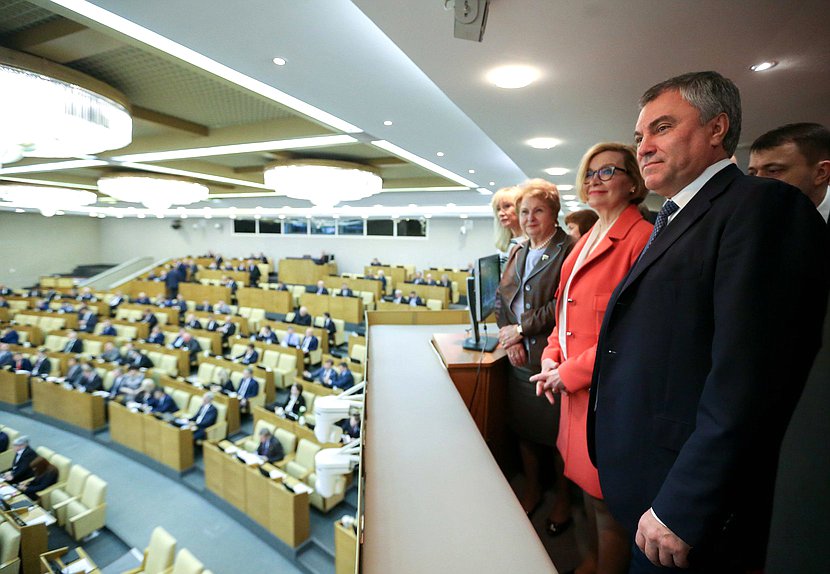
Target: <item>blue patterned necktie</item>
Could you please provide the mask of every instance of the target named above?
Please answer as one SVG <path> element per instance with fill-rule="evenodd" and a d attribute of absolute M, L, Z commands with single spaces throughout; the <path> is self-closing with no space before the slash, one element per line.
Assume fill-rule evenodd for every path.
<path fill-rule="evenodd" d="M 667 200 L 658 213 L 653 231 L 647 243 L 640 256 L 641 258 L 643 256 L 652 244 L 660 232 L 664 229 L 668 222 L 668 218 L 678 210 L 679 206 L 671 200 Z"/>

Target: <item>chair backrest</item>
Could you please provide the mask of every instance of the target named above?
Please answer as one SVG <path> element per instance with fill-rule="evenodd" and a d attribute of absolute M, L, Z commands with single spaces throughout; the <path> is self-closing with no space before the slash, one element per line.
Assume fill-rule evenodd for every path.
<path fill-rule="evenodd" d="M 38 446 L 35 450 L 38 455 L 39 455 L 48 461 L 51 461 L 51 458 L 55 455 L 54 451 L 44 446 Z"/>
<path fill-rule="evenodd" d="M 19 435 L 19 431 L 7 426 L 3 426 L 2 429 L 4 433 L 6 433 L 9 439 L 9 449 L 14 441 Z"/>
<path fill-rule="evenodd" d="M 91 475 L 90 471 L 77 464 L 72 466 L 67 477 L 66 492 L 72 496 L 80 496 L 82 493 L 86 482 Z"/>
<path fill-rule="evenodd" d="M 81 497 L 81 503 L 89 509 L 98 507 L 104 504 L 106 499 L 107 483 L 96 475 L 90 475 L 87 480 L 84 486 L 83 493 Z"/>
<path fill-rule="evenodd" d="M 145 574 L 161 574 L 166 570 L 171 567 L 174 561 L 175 551 L 177 541 L 165 530 L 159 526 L 154 529 L 151 535 L 150 541 L 146 551 L 146 557 L 143 572 Z"/>
<path fill-rule="evenodd" d="M 271 350 L 266 350 L 263 355 L 261 362 L 262 365 L 269 368 L 276 368 L 278 364 L 279 359 L 282 354 L 277 351 Z"/>
<path fill-rule="evenodd" d="M 310 414 L 314 412 L 313 407 L 315 399 L 317 395 L 313 392 L 304 390 L 302 394 L 305 400 L 306 412 Z"/>
<path fill-rule="evenodd" d="M 242 378 L 242 374 L 244 374 L 240 371 L 233 371 L 230 375 L 230 380 L 234 385 L 238 386 Z"/>
<path fill-rule="evenodd" d="M 306 439 L 300 439 L 297 449 L 295 458 L 295 462 L 307 469 L 313 471 L 315 467 L 315 457 L 317 453 L 323 447 Z"/>
<path fill-rule="evenodd" d="M 4 564 L 12 560 L 18 556 L 20 547 L 20 532 L 16 529 L 8 522 L 4 522 L 0 524 L 0 564 Z"/>
<path fill-rule="evenodd" d="M 114 382 L 115 376 L 115 369 L 107 371 L 103 378 L 103 388 L 108 391 L 110 390 Z"/>
<path fill-rule="evenodd" d="M 172 376 L 176 376 L 178 373 L 178 359 L 175 355 L 163 354 L 161 356 L 161 369 L 163 370 Z"/>
<path fill-rule="evenodd" d="M 441 310 L 443 306 L 443 304 L 441 300 L 435 299 L 427 299 L 426 304 L 427 308 L 431 310 Z"/>
<path fill-rule="evenodd" d="M 64 482 L 67 480 L 71 465 L 71 460 L 61 454 L 55 453 L 52 458 L 51 462 L 58 470 L 58 482 Z"/>
<path fill-rule="evenodd" d="M 181 549 L 176 556 L 172 571 L 172 574 L 202 574 L 204 570 L 204 565 L 191 553 L 186 549 Z"/>
<path fill-rule="evenodd" d="M 297 364 L 297 359 L 295 355 L 290 355 L 286 353 L 281 353 L 278 364 L 278 370 L 285 372 L 291 372 L 296 370 Z"/>
<path fill-rule="evenodd" d="M 296 435 L 284 429 L 278 428 L 274 434 L 281 444 L 286 455 L 294 453 L 297 445 L 297 439 Z"/>
<path fill-rule="evenodd" d="M 102 350 L 103 342 L 89 339 L 85 339 L 84 342 L 84 352 L 89 355 L 93 355 L 96 356 L 101 354 Z"/>
<path fill-rule="evenodd" d="M 366 349 L 365 345 L 359 344 L 354 344 L 350 354 L 350 358 L 354 359 L 361 363 L 366 363 Z"/>
<path fill-rule="evenodd" d="M 243 354 L 246 352 L 247 346 L 245 343 L 235 343 L 231 348 L 230 353 L 231 357 L 235 357 Z"/>
<path fill-rule="evenodd" d="M 199 365 L 197 372 L 197 379 L 202 382 L 209 382 L 212 378 L 215 367 L 215 364 L 204 362 Z"/>
<path fill-rule="evenodd" d="M 190 394 L 183 390 L 175 389 L 171 395 L 172 398 L 177 407 L 181 410 L 186 409 L 189 403 L 190 399 Z"/>
<path fill-rule="evenodd" d="M 254 440 L 259 440 L 259 433 L 263 428 L 267 428 L 273 435 L 275 432 L 275 424 L 269 423 L 264 420 L 260 419 L 257 422 L 254 428 L 254 431 L 252 436 Z"/>
<path fill-rule="evenodd" d="M 202 397 L 198 395 L 193 395 L 190 399 L 188 405 L 187 412 L 187 416 L 190 417 L 194 416 L 198 411 L 202 404 Z"/>
<path fill-rule="evenodd" d="M 217 424 L 227 420 L 227 405 L 218 402 L 214 402 L 213 404 L 217 411 Z"/>

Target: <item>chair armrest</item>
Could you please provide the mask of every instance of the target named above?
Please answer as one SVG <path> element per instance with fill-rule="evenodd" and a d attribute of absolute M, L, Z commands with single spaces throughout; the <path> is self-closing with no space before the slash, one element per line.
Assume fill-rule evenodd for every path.
<path fill-rule="evenodd" d="M 53 506 L 52 507 L 53 510 L 58 510 L 56 509 L 62 508 L 72 502 L 75 501 L 79 500 L 79 497 L 75 496 L 77 497 L 72 497 L 63 501 L 60 502 Z"/>
<path fill-rule="evenodd" d="M 97 507 L 90 509 L 70 518 L 69 523 L 75 539 L 79 540 L 96 530 L 104 527 L 106 515 L 106 503 Z"/>

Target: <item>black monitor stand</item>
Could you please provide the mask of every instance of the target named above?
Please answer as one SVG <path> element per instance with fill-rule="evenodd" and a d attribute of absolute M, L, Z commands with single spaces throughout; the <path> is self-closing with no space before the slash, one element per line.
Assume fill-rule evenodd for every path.
<path fill-rule="evenodd" d="M 471 319 L 472 336 L 465 339 L 462 345 L 463 349 L 468 350 L 491 352 L 495 349 L 498 344 L 498 336 L 489 336 L 481 337 L 479 333 L 479 325 L 476 308 L 477 296 L 475 285 L 475 281 L 473 277 L 467 277 L 467 296 Z"/>

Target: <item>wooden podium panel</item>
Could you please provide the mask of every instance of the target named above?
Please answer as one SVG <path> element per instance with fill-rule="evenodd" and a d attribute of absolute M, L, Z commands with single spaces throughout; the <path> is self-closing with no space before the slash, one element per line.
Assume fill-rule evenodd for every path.
<path fill-rule="evenodd" d="M 227 455 L 219 449 L 216 445 L 207 442 L 203 444 L 203 455 L 205 484 L 207 489 L 221 498 L 224 498 L 224 484 L 222 472 L 222 466 L 224 463 L 224 459 Z"/>
<path fill-rule="evenodd" d="M 312 293 L 305 293 L 300 296 L 300 305 L 308 308 L 310 314 L 315 317 L 320 316 L 325 312 L 329 312 L 333 318 L 340 319 L 350 323 L 360 323 L 363 319 L 363 302 L 361 298 L 355 297 L 334 297 L 327 295 L 319 295 Z"/>
<path fill-rule="evenodd" d="M 132 413 L 124 406 L 112 400 L 108 406 L 110 436 L 114 441 L 138 452 L 144 452 L 144 430 L 141 417 Z"/>
<path fill-rule="evenodd" d="M 245 466 L 242 462 L 226 455 L 227 460 L 222 469 L 224 498 L 231 504 L 243 513 L 246 512 L 246 495 Z"/>
<path fill-rule="evenodd" d="M 161 449 L 157 460 L 163 464 L 177 471 L 182 472 L 192 467 L 194 462 L 193 430 L 179 428 L 145 414 L 145 424 L 160 426 L 160 441 Z"/>
<path fill-rule="evenodd" d="M 247 515 L 259 524 L 267 528 L 270 524 L 269 509 L 269 505 L 264 503 L 269 498 L 269 481 L 264 479 L 258 468 L 248 466 L 244 469 L 245 511 Z M 236 485 L 237 489 L 244 485 Z"/>
<path fill-rule="evenodd" d="M 279 481 L 268 481 L 268 495 L 269 529 L 273 534 L 294 548 L 310 537 L 309 495 L 306 493 L 299 494 L 290 492 Z"/>
<path fill-rule="evenodd" d="M 86 430 L 93 431 L 105 425 L 105 405 L 103 397 L 64 388 L 62 384 L 54 383 L 33 379 L 31 383 L 33 410 L 38 413 L 58 419 Z"/>
<path fill-rule="evenodd" d="M 357 542 L 357 535 L 352 527 L 345 527 L 339 520 L 334 523 L 335 555 L 335 574 L 354 574 L 356 562 Z"/>
<path fill-rule="evenodd" d="M 0 370 L 0 402 L 16 405 L 24 403 L 28 401 L 30 397 L 28 378 L 29 380 L 29 374 L 20 374 L 10 371 L 4 370 Z"/>
<path fill-rule="evenodd" d="M 109 427 L 110 435 L 114 441 L 140 453 L 180 473 L 192 467 L 194 463 L 193 440 L 193 432 L 188 429 L 182 429 L 146 413 L 134 412 L 115 402 L 109 402 L 110 423 Z"/>
<path fill-rule="evenodd" d="M 258 288 L 246 288 L 240 287 L 237 291 L 237 299 L 239 306 L 263 309 L 267 312 L 280 313 L 284 314 L 293 311 L 293 299 L 292 294 L 288 291 L 284 291 L 266 290 Z M 262 281 L 267 281 L 264 275 Z"/>
<path fill-rule="evenodd" d="M 305 285 L 316 285 L 318 280 L 325 279 L 328 275 L 337 275 L 337 265 L 334 263 L 329 263 L 318 265 L 311 259 L 305 258 L 298 258 L 296 259 L 289 258 L 285 259 L 280 259 L 278 263 L 278 276 L 280 281 L 286 284 Z"/>

